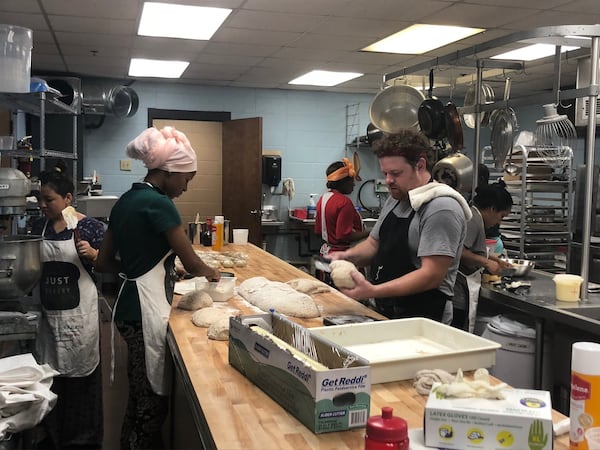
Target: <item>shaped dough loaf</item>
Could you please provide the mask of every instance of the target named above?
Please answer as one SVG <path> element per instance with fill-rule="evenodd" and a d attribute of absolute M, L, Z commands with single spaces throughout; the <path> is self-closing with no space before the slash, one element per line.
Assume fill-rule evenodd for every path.
<path fill-rule="evenodd" d="M 201 327 L 208 328 L 214 323 L 221 319 L 225 318 L 227 319 L 232 316 L 241 314 L 239 310 L 232 310 L 232 309 L 216 307 L 213 306 L 200 309 L 193 313 L 192 317 L 192 321 L 196 326 Z"/>
<path fill-rule="evenodd" d="M 316 294 L 330 291 L 330 289 L 327 285 L 322 282 L 317 280 L 313 280 L 306 278 L 299 278 L 293 279 L 285 282 L 290 286 L 297 291 L 307 294 Z"/>
<path fill-rule="evenodd" d="M 198 290 L 193 291 L 189 292 L 182 296 L 177 305 L 178 308 L 191 311 L 195 311 L 202 308 L 209 307 L 213 305 L 213 299 L 208 293 Z"/>
<path fill-rule="evenodd" d="M 241 283 L 238 289 L 238 294 L 243 297 L 246 301 L 265 312 L 269 312 L 272 309 L 279 313 L 290 316 L 301 318 L 312 318 L 320 316 L 320 312 L 314 300 L 308 295 L 297 291 L 287 284 L 275 281 L 271 281 L 263 277 L 253 277 Z"/>
<path fill-rule="evenodd" d="M 331 277 L 336 287 L 341 288 L 350 288 L 350 289 L 355 287 L 355 283 L 350 274 L 353 271 L 357 270 L 356 266 L 352 263 L 348 261 L 344 260 L 334 260 L 329 265 L 331 269 Z"/>
<path fill-rule="evenodd" d="M 208 327 L 207 335 L 209 339 L 217 340 L 221 340 L 221 341 L 229 339 L 229 329 L 230 317 L 226 316 L 218 319 Z"/>

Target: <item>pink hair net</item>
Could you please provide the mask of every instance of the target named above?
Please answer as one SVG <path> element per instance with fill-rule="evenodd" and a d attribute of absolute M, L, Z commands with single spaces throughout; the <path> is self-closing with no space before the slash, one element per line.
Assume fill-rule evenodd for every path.
<path fill-rule="evenodd" d="M 170 172 L 195 172 L 197 169 L 197 161 L 196 154 L 185 134 L 170 126 L 166 126 L 160 130 L 154 127 L 149 128 L 141 133 L 126 146 L 126 154 L 130 157 L 142 161 L 148 169 L 158 169 Z"/>

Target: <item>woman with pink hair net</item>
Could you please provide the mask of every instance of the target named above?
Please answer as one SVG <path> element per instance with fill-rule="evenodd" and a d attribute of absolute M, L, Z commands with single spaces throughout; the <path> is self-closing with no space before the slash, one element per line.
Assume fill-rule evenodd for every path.
<path fill-rule="evenodd" d="M 123 281 L 113 309 L 113 320 L 128 349 L 128 371 L 129 397 L 121 433 L 121 449 L 154 449 L 165 448 L 160 432 L 168 411 L 168 403 L 165 368 L 166 332 L 176 278 L 174 258 L 179 257 L 186 271 L 192 275 L 218 281 L 220 273 L 206 265 L 196 254 L 183 228 L 181 218 L 172 199 L 186 191 L 188 183 L 195 175 L 197 168 L 196 155 L 185 134 L 172 127 L 160 129 L 148 128 L 127 145 L 126 152 L 129 157 L 143 161 L 148 171 L 142 182 L 134 183 L 129 191 L 123 194 L 111 210 L 108 228 L 101 245 L 96 267 L 98 271 L 118 273 Z M 111 342 L 111 362 L 114 367 L 114 344 Z"/>

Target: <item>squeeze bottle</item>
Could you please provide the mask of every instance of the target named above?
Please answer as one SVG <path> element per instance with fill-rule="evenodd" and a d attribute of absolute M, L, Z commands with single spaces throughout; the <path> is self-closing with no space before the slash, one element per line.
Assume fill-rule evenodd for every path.
<path fill-rule="evenodd" d="M 217 251 L 221 251 L 223 246 L 224 229 L 224 216 L 216 216 L 213 224 L 212 243 L 212 250 Z"/>
<path fill-rule="evenodd" d="M 570 423 L 569 446 L 570 450 L 593 450 L 600 449 L 600 344 L 591 342 L 575 342 L 572 347 L 571 375 L 570 412 Z"/>
<path fill-rule="evenodd" d="M 316 204 L 314 200 L 314 195 L 316 194 L 310 194 L 309 206 L 307 208 L 307 218 L 310 219 L 314 219 L 316 216 Z"/>
<path fill-rule="evenodd" d="M 372 416 L 367 421 L 365 439 L 365 450 L 409 450 L 409 443 L 407 422 L 403 419 L 399 417 L 393 416 L 393 407 L 383 406 L 381 416 Z"/>

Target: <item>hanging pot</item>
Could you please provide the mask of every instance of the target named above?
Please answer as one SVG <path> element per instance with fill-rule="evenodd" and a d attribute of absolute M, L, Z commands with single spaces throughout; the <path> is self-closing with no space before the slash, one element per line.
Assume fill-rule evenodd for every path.
<path fill-rule="evenodd" d="M 494 102 L 494 92 L 490 84 L 482 83 L 481 88 L 481 95 L 480 93 L 481 101 L 485 104 L 489 104 Z M 474 106 L 476 103 L 476 85 L 472 84 L 469 88 L 466 93 L 463 106 L 468 107 Z M 476 127 L 476 114 L 464 114 L 463 119 L 466 126 L 473 129 Z M 489 111 L 480 114 L 480 122 L 481 126 L 488 126 L 491 119 Z"/>
<path fill-rule="evenodd" d="M 443 158 L 436 163 L 432 170 L 432 176 L 434 180 L 446 184 L 450 186 L 459 192 L 468 192 L 472 190 L 473 174 L 473 165 L 471 159 L 461 153 L 456 153 Z"/>
<path fill-rule="evenodd" d="M 446 136 L 450 145 L 455 152 L 462 150 L 464 146 L 463 139 L 463 132 L 460 117 L 456 105 L 451 101 L 446 104 L 444 111 Z"/>
<path fill-rule="evenodd" d="M 384 133 L 396 133 L 405 128 L 414 127 L 418 125 L 418 118 L 417 113 L 419 106 L 424 98 L 423 94 L 414 87 L 406 85 L 394 85 L 384 89 L 376 95 L 371 104 L 369 109 L 370 120 L 373 125 Z"/>
<path fill-rule="evenodd" d="M 437 98 L 433 96 L 433 69 L 431 69 L 429 75 L 429 81 L 430 85 L 429 90 L 429 97 L 422 102 L 418 110 L 418 122 L 421 130 L 429 139 L 440 140 L 446 137 L 445 112 L 443 103 Z"/>

